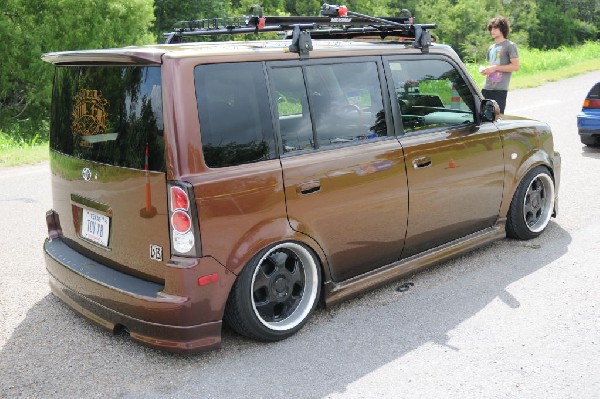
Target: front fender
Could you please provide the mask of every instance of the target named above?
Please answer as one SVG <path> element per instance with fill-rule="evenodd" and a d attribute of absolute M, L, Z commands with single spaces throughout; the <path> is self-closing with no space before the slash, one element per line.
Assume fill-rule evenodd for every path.
<path fill-rule="evenodd" d="M 503 142 L 505 165 L 505 176 L 503 196 L 499 214 L 500 219 L 506 218 L 512 199 L 521 181 L 530 170 L 537 166 L 544 166 L 548 168 L 554 179 L 556 197 L 559 191 L 561 159 L 559 153 L 554 151 L 552 134 L 549 126 L 541 122 L 519 118 L 509 117 L 498 124 Z M 555 197 L 555 206 L 554 213 L 557 214 L 557 202 Z"/>

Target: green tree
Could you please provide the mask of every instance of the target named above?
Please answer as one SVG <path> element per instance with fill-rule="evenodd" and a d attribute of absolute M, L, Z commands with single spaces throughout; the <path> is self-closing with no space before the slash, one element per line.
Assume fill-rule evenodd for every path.
<path fill-rule="evenodd" d="M 31 130 L 23 135 L 33 136 L 47 119 L 51 94 L 53 67 L 41 61 L 40 57 L 43 53 L 53 51 L 112 47 L 153 42 L 153 38 L 148 31 L 153 19 L 153 0 L 90 0 L 83 2 L 76 0 L 3 0 L 0 15 L 0 48 L 6 62 L 0 63 L 0 128 L 9 132 L 13 131 L 22 132 L 24 128 Z M 48 132 L 40 132 L 43 137 Z"/>
<path fill-rule="evenodd" d="M 558 3 L 563 5 L 563 9 L 572 9 L 576 10 L 577 17 L 580 21 L 588 23 L 594 26 L 598 29 L 600 22 L 600 2 L 597 0 L 564 0 Z M 540 3 L 545 3 L 541 0 Z"/>
<path fill-rule="evenodd" d="M 387 12 L 382 16 L 395 16 L 400 14 L 401 10 L 406 9 L 410 11 L 411 15 L 415 16 L 415 14 L 419 0 L 389 0 L 387 6 Z M 420 19 L 417 17 L 415 23 L 429 23 L 431 22 Z"/>
<path fill-rule="evenodd" d="M 564 45 L 571 45 L 582 43 L 587 40 L 592 40 L 597 39 L 598 31 L 598 13 L 600 10 L 597 0 L 595 2 L 568 0 L 569 1 L 538 0 L 539 10 L 538 14 L 539 26 L 530 33 L 530 43 L 532 47 L 543 49 L 550 49 L 557 48 Z"/>
<path fill-rule="evenodd" d="M 318 15 L 320 8 L 321 10 L 322 2 L 319 0 L 307 0 L 303 1 L 293 0 L 285 0 L 285 10 L 291 15 L 300 15 L 298 16 L 307 15 Z"/>
<path fill-rule="evenodd" d="M 477 0 L 424 0 L 417 4 L 416 16 L 419 22 L 436 23 L 437 27 L 432 33 L 440 42 L 451 45 L 462 57 L 473 61 L 477 60 L 482 47 L 487 48 L 485 25 L 489 18 L 489 14 L 482 5 L 489 2 Z"/>
<path fill-rule="evenodd" d="M 156 35 L 158 42 L 162 42 L 164 33 L 172 31 L 175 25 L 178 21 L 220 17 L 224 16 L 230 5 L 227 0 L 212 1 L 210 0 L 192 1 L 170 0 L 154 0 L 154 9 L 155 21 L 151 31 Z"/>
<path fill-rule="evenodd" d="M 247 15 L 249 10 L 252 5 L 259 4 L 262 8 L 265 15 L 283 15 L 287 14 L 284 0 L 266 0 L 258 2 L 255 0 L 232 0 L 231 8 L 233 16 Z"/>

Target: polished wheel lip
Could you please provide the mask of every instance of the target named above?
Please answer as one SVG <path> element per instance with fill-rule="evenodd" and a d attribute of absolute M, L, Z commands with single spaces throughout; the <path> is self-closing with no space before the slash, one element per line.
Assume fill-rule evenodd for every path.
<path fill-rule="evenodd" d="M 294 243 L 289 242 L 277 245 L 270 249 L 261 257 L 255 268 L 252 278 L 250 295 L 253 310 L 260 323 L 271 330 L 280 331 L 286 331 L 294 328 L 302 323 L 310 313 L 317 298 L 318 286 L 319 282 L 317 265 L 314 258 L 304 246 Z M 268 257 L 272 253 L 282 249 L 286 249 L 292 252 L 297 256 L 301 266 L 305 282 L 301 300 L 292 313 L 286 318 L 280 321 L 272 322 L 265 320 L 259 313 L 254 297 L 254 290 L 256 278 L 262 264 Z"/>
<path fill-rule="evenodd" d="M 551 177 L 546 173 L 541 172 L 537 174 L 530 182 L 523 200 L 523 217 L 525 224 L 530 231 L 536 233 L 543 231 L 549 222 L 553 213 L 555 196 L 554 183 Z M 536 216 L 528 218 L 528 210 L 536 212 Z"/>

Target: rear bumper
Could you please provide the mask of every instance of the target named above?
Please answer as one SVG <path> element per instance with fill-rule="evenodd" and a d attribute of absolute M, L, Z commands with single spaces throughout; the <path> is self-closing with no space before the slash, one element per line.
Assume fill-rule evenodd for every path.
<path fill-rule="evenodd" d="M 589 136 L 587 137 L 594 136 L 600 136 L 600 126 L 597 130 L 585 129 L 580 129 L 578 130 L 578 134 L 581 136 Z"/>
<path fill-rule="evenodd" d="M 600 135 L 600 109 L 594 109 L 592 110 L 587 110 L 578 114 L 577 119 L 577 123 L 578 131 L 579 135 L 584 136 L 595 136 Z"/>
<path fill-rule="evenodd" d="M 50 278 L 50 285 L 53 293 L 76 311 L 103 327 L 115 332 L 125 328 L 132 339 L 149 346 L 175 352 L 198 352 L 219 348 L 221 343 L 221 321 L 226 300 L 235 276 L 211 258 L 202 258 L 188 265 L 174 264 L 166 272 L 164 285 L 141 279 L 107 267 L 74 251 L 61 238 L 44 241 L 44 252 L 46 265 Z M 219 274 L 219 282 L 199 288 L 197 282 L 199 276 L 214 273 Z"/>

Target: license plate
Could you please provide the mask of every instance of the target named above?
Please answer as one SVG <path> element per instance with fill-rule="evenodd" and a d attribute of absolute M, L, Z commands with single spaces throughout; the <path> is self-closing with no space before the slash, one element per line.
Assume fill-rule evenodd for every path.
<path fill-rule="evenodd" d="M 81 229 L 81 236 L 91 241 L 106 247 L 108 246 L 109 234 L 109 217 L 94 212 L 87 209 L 83 209 L 83 215 Z"/>

